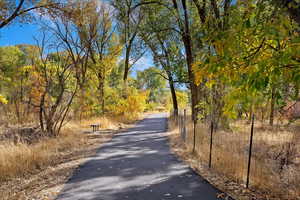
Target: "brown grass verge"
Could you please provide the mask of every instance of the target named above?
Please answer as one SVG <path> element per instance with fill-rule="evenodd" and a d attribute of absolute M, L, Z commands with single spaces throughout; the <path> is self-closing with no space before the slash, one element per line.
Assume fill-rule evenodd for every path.
<path fill-rule="evenodd" d="M 170 139 L 172 148 L 182 159 L 186 161 L 197 171 L 210 182 L 222 190 L 227 192 L 236 199 L 246 200 L 253 199 L 284 199 L 295 200 L 300 199 L 299 194 L 300 181 L 299 176 L 299 165 L 297 165 L 297 157 L 288 159 L 294 163 L 286 163 L 279 173 L 280 162 L 274 161 L 274 156 L 286 158 L 286 153 L 282 154 L 281 152 L 290 152 L 290 157 L 299 155 L 299 139 L 299 135 L 292 135 L 282 130 L 279 132 L 257 128 L 254 143 L 251 172 L 250 177 L 250 189 L 245 189 L 245 184 L 248 153 L 247 149 L 250 135 L 246 133 L 248 127 L 237 126 L 243 131 L 235 132 L 217 132 L 214 139 L 212 157 L 212 168 L 208 169 L 210 135 L 208 127 L 198 124 L 196 130 L 196 153 L 192 155 L 193 139 L 193 126 L 190 121 L 187 126 L 187 132 L 186 143 L 183 143 L 178 129 L 173 121 L 169 119 L 170 135 Z"/>
<path fill-rule="evenodd" d="M 5 142 L 0 143 L 0 200 L 35 199 L 54 199 L 56 193 L 61 189 L 61 185 L 65 182 L 72 173 L 86 158 L 95 153 L 101 144 L 111 139 L 113 134 L 122 128 L 133 126 L 125 123 L 133 123 L 137 121 L 128 121 L 121 117 L 115 119 L 103 117 L 77 122 L 71 122 L 67 124 L 59 137 L 55 138 L 45 138 L 33 144 Z M 101 130 L 97 133 L 90 133 L 91 129 L 89 125 L 95 123 L 101 123 Z"/>
<path fill-rule="evenodd" d="M 61 136 L 58 138 L 46 139 L 36 144 L 32 145 L 25 144 L 19 143 L 21 144 L 5 143 L 0 145 L 0 181 L 6 181 L 12 178 L 21 177 L 29 173 L 33 173 L 38 170 L 40 170 L 47 166 L 50 166 L 56 163 L 57 157 L 59 157 L 61 153 L 67 151 L 71 151 L 81 145 L 86 143 L 86 137 L 78 134 L 72 133 L 74 134 L 68 134 Z"/>

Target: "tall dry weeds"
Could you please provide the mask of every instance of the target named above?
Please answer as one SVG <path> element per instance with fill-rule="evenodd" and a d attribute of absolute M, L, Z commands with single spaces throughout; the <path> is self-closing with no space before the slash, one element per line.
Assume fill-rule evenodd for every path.
<path fill-rule="evenodd" d="M 27 174 L 29 174 L 48 166 L 54 165 L 56 160 L 60 156 L 61 152 L 72 150 L 85 142 L 85 137 L 74 133 L 70 134 L 65 134 L 57 138 L 45 139 L 36 144 L 31 145 L 23 143 L 16 144 L 14 143 L 4 143 L 0 144 L 0 181 L 4 181 L 12 178 L 21 177 Z"/>

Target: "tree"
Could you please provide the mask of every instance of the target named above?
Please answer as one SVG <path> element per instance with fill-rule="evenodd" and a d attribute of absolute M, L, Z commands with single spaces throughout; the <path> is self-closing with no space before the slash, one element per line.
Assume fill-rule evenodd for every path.
<path fill-rule="evenodd" d="M 118 21 L 118 25 L 121 36 L 122 43 L 124 44 L 125 57 L 124 62 L 124 74 L 123 79 L 126 87 L 129 72 L 131 68 L 145 53 L 141 40 L 139 40 L 138 35 L 140 27 L 144 17 L 142 7 L 136 7 L 138 1 L 132 0 L 116 0 L 111 3 L 117 11 L 116 17 Z"/>
<path fill-rule="evenodd" d="M 215 23 L 214 18 L 210 17 L 206 20 L 206 24 L 214 27 L 204 39 L 205 44 L 200 53 L 194 68 L 196 76 L 197 84 L 204 83 L 207 89 L 213 92 L 211 96 L 218 99 L 207 102 L 208 107 L 213 106 L 209 112 L 216 110 L 224 118 L 232 118 L 242 110 L 249 118 L 262 104 L 269 107 L 264 109 L 269 114 L 269 122 L 272 126 L 275 116 L 276 110 L 284 105 L 282 96 L 285 96 L 285 102 L 288 98 L 286 92 L 290 86 L 284 86 L 283 82 L 293 85 L 294 79 L 292 78 L 299 63 L 297 57 L 293 52 L 298 48 L 297 41 L 295 40 L 298 36 L 294 23 L 284 16 L 277 8 L 273 6 L 267 1 L 263 1 L 258 4 L 254 2 L 242 2 L 234 6 L 230 6 L 226 16 L 228 16 L 220 21 L 226 20 L 226 27 L 223 26 L 224 22 L 220 23 Z M 216 95 L 215 92 L 222 93 Z M 237 111 L 234 115 L 232 111 Z M 286 80 L 287 76 L 291 79 Z M 221 105 L 217 103 L 221 101 Z M 209 29 L 205 27 L 208 32 Z"/>
<path fill-rule="evenodd" d="M 90 66 L 91 70 L 95 72 L 98 83 L 97 85 L 99 102 L 102 106 L 102 113 L 106 112 L 105 111 L 105 83 L 107 75 L 116 64 L 117 58 L 121 52 L 119 42 L 114 32 L 115 28 L 112 24 L 112 16 L 111 11 L 107 5 L 103 4 L 98 4 L 96 0 L 90 0 L 80 4 L 77 8 L 78 9 L 74 14 L 73 20 L 80 38 L 81 44 L 86 50 L 91 61 L 92 65 Z"/>
<path fill-rule="evenodd" d="M 292 19 L 300 25 L 300 2 L 296 0 L 273 0 L 274 4 L 282 8 L 288 12 Z"/>
<path fill-rule="evenodd" d="M 36 83 L 33 89 L 37 91 L 38 97 L 38 104 L 34 106 L 39 107 L 39 117 L 40 127 L 43 133 L 46 133 L 48 136 L 53 137 L 58 136 L 65 121 L 70 111 L 70 108 L 78 89 L 78 81 L 76 81 L 76 74 L 73 73 L 74 69 L 74 66 L 71 59 L 67 53 L 58 51 L 50 53 L 49 50 L 54 50 L 50 47 L 56 47 L 53 49 L 60 49 L 60 46 L 56 46 L 58 42 L 48 44 L 46 38 L 45 33 L 41 42 L 38 42 L 40 56 L 38 61 L 34 63 L 34 67 L 37 73 L 36 76 Z"/>
<path fill-rule="evenodd" d="M 142 71 L 137 71 L 137 88 L 143 90 L 148 90 L 150 93 L 148 98 L 148 102 L 162 103 L 160 101 L 163 94 L 164 94 L 164 90 L 166 86 L 166 81 L 161 75 L 162 71 L 154 67 L 151 67 Z"/>
<path fill-rule="evenodd" d="M 174 114 L 178 116 L 178 106 L 175 87 L 175 83 L 182 83 L 183 75 L 179 72 L 185 71 L 185 64 L 182 64 L 183 59 L 184 59 L 180 52 L 181 47 L 180 44 L 176 44 L 178 39 L 173 33 L 170 25 L 172 24 L 169 19 L 165 14 L 162 9 L 155 7 L 151 8 L 148 8 L 146 14 L 146 19 L 144 23 L 140 34 L 144 41 L 144 42 L 150 50 L 152 54 L 153 59 L 157 67 L 161 67 L 162 71 L 163 72 L 159 73 L 162 77 L 168 81 L 172 98 Z M 155 22 L 160 19 L 164 22 L 158 24 Z"/>
<path fill-rule="evenodd" d="M 11 22 L 20 17 L 25 18 L 26 15 L 29 15 L 29 13 L 35 10 L 40 9 L 55 9 L 59 8 L 59 4 L 57 2 L 50 0 L 45 1 L 37 0 L 39 1 L 21 0 L 17 1 L 9 0 L 1 0 L 0 3 L 0 29 L 3 28 L 11 23 Z"/>
<path fill-rule="evenodd" d="M 9 103 L 14 105 L 14 110 L 17 116 L 18 121 L 22 120 L 21 119 L 20 106 L 21 101 L 24 100 L 24 80 L 26 76 L 24 68 L 25 64 L 25 55 L 18 47 L 12 46 L 5 47 L 1 47 L 0 50 L 0 91 L 3 95 L 1 99 L 2 103 Z"/>

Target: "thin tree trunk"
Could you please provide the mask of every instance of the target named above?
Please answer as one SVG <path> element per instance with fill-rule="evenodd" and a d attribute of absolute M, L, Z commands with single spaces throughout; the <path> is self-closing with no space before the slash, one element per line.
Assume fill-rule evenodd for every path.
<path fill-rule="evenodd" d="M 176 91 L 175 89 L 173 80 L 171 76 L 169 76 L 169 84 L 172 97 L 173 107 L 175 117 L 176 116 L 178 116 L 178 104 L 177 100 Z"/>
<path fill-rule="evenodd" d="M 125 62 L 124 74 L 123 79 L 126 84 L 128 78 L 129 70 L 130 66 L 129 68 L 129 59 L 131 47 L 129 47 L 126 49 Z"/>
<path fill-rule="evenodd" d="M 45 96 L 45 92 L 41 97 L 39 108 L 39 117 L 40 125 L 42 132 L 45 132 L 44 123 L 44 115 L 43 117 L 44 110 Z"/>
<path fill-rule="evenodd" d="M 102 107 L 102 114 L 105 114 L 105 70 L 104 68 L 103 78 L 102 91 L 102 95 L 101 93 L 102 97 L 102 105 L 101 103 Z"/>
<path fill-rule="evenodd" d="M 195 78 L 194 74 L 192 70 L 192 66 L 194 61 L 192 50 L 192 44 L 190 32 L 189 19 L 186 0 L 182 0 L 182 4 L 184 13 L 184 32 L 182 36 L 186 53 L 186 58 L 187 62 L 189 79 L 190 85 L 191 94 L 192 102 L 192 117 L 194 121 L 197 121 L 198 110 L 197 107 L 199 97 L 198 93 L 198 89 L 199 89 L 195 83 Z M 178 8 L 176 3 L 174 3 L 174 7 L 176 8 L 179 13 Z M 178 12 L 178 16 L 180 15 Z"/>
<path fill-rule="evenodd" d="M 129 72 L 130 68 L 130 55 L 133 42 L 137 34 L 137 31 L 132 37 L 129 42 L 127 47 L 126 48 L 125 63 L 124 75 L 123 79 L 126 87 Z"/>
<path fill-rule="evenodd" d="M 273 85 L 272 87 L 271 101 L 270 108 L 270 114 L 269 125 L 272 126 L 273 126 L 274 122 L 274 118 L 275 106 L 275 91 L 276 93 L 275 88 Z"/>
<path fill-rule="evenodd" d="M 16 115 L 17 115 L 17 119 L 18 123 L 21 123 L 20 109 L 19 105 L 17 101 L 18 100 L 14 100 Z"/>
<path fill-rule="evenodd" d="M 99 99 L 99 103 L 101 106 L 101 113 L 104 114 L 105 105 L 104 94 L 104 80 L 105 82 L 103 72 L 99 72 L 98 75 L 98 85 Z"/>
<path fill-rule="evenodd" d="M 84 109 L 84 104 L 85 92 L 83 86 L 80 86 L 80 95 L 79 100 L 80 102 L 79 107 L 78 111 L 79 109 L 79 121 L 82 121 Z"/>

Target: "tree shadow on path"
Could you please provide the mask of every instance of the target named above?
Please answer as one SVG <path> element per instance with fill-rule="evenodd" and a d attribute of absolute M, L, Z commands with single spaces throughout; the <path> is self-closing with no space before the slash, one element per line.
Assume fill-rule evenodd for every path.
<path fill-rule="evenodd" d="M 171 199 L 194 200 L 211 200 L 218 199 L 217 194 L 222 193 L 195 173 L 186 165 L 177 159 L 170 151 L 166 134 L 166 120 L 165 115 L 160 114 L 156 114 L 140 122 L 137 126 L 117 135 L 114 139 L 101 147 L 96 154 L 92 157 L 77 170 L 69 180 L 57 200 L 119 200 L 129 199 L 130 200 L 164 200 Z"/>

